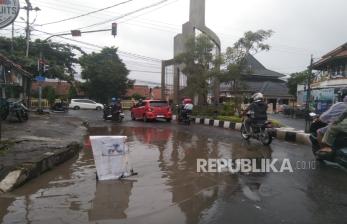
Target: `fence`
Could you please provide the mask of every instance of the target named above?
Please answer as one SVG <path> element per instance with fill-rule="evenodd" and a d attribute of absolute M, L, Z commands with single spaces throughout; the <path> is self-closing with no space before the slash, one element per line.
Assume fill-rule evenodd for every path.
<path fill-rule="evenodd" d="M 31 99 L 30 102 L 30 108 L 39 108 L 39 100 L 37 99 Z M 49 108 L 49 104 L 48 100 L 44 99 L 43 100 L 42 98 L 41 103 L 42 108 L 46 109 Z"/>
<path fill-rule="evenodd" d="M 127 110 L 132 108 L 134 104 L 134 102 L 130 100 L 126 101 L 121 101 L 122 107 L 122 108 Z"/>

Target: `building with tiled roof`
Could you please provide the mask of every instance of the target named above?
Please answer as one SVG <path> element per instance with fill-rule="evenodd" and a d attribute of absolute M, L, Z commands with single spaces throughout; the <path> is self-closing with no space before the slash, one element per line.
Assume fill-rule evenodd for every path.
<path fill-rule="evenodd" d="M 33 77 L 33 75 L 22 68 L 22 67 L 1 54 L 0 55 L 0 97 L 3 98 L 12 98 L 28 100 L 30 94 L 30 90 L 31 84 Z"/>
<path fill-rule="evenodd" d="M 346 43 L 333 50 L 322 56 L 323 57 L 313 64 L 314 76 L 314 80 L 311 86 L 311 96 L 310 100 L 316 109 L 316 113 L 321 113 L 328 109 L 329 107 L 337 101 L 341 100 L 347 91 L 347 43 Z M 306 87 L 303 85 L 298 85 L 298 91 L 297 96 L 299 104 L 306 104 L 307 98 Z"/>
<path fill-rule="evenodd" d="M 244 87 L 238 94 L 248 95 L 249 96 L 254 93 L 259 92 L 263 93 L 268 103 L 273 103 L 274 107 L 275 107 L 277 103 L 284 104 L 288 105 L 290 100 L 295 98 L 289 94 L 289 90 L 286 83 L 283 79 L 285 75 L 268 69 L 262 64 L 252 55 L 248 54 L 245 59 L 247 68 L 244 71 L 242 75 L 242 83 Z M 233 92 L 232 85 L 229 83 L 221 83 L 220 89 L 221 97 L 233 97 Z"/>

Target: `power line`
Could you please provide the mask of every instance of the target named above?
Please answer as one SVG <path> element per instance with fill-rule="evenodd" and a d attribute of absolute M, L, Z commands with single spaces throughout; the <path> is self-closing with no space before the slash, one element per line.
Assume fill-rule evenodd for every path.
<path fill-rule="evenodd" d="M 177 28 L 181 27 L 181 25 L 179 24 L 173 24 L 167 23 L 160 21 L 153 20 L 144 18 L 141 18 L 141 22 L 146 21 L 151 22 L 152 25 L 154 25 L 158 26 L 159 22 L 160 24 L 164 24 L 167 28 L 169 26 Z M 56 6 L 60 7 L 59 8 L 52 7 L 51 4 L 50 4 L 45 1 L 46 2 L 42 2 L 39 0 L 35 0 L 41 3 L 42 4 L 47 5 L 45 7 L 59 11 L 61 11 L 63 7 L 65 11 L 67 10 L 65 6 L 66 5 L 62 6 L 61 7 L 56 4 L 54 5 Z M 74 9 L 74 13 L 78 11 L 78 13 L 82 12 L 86 12 L 83 10 L 81 10 L 81 5 L 80 5 L 74 4 L 80 8 L 76 9 L 78 8 L 72 8 L 70 5 L 69 9 Z M 104 11 L 99 14 L 101 14 L 107 16 L 115 16 L 113 15 L 118 13 L 108 13 Z M 175 1 L 170 3 L 169 3 L 159 8 L 158 9 L 159 9 L 166 6 L 178 1 L 178 0 Z M 92 9 L 97 9 L 94 7 L 86 6 L 82 6 L 85 8 L 86 7 Z M 103 18 L 98 16 L 92 15 L 94 18 L 105 19 Z M 139 16 L 136 16 L 129 19 L 130 20 L 132 20 L 138 18 Z M 151 11 L 149 11 L 149 13 L 153 11 L 157 9 L 155 9 Z M 145 14 L 141 14 L 140 16 L 143 15 Z M 122 23 L 124 22 L 120 22 L 118 23 Z M 73 13 L 72 11 L 69 12 Z M 124 21 L 126 22 L 129 20 Z"/>
<path fill-rule="evenodd" d="M 158 2 L 157 2 L 153 4 L 143 7 L 133 11 L 127 13 L 111 19 L 105 20 L 105 21 L 93 24 L 83 27 L 78 28 L 75 30 L 79 30 L 96 26 L 103 25 L 103 24 L 111 22 L 115 20 L 119 20 L 120 19 L 131 15 L 147 9 L 155 7 L 164 3 L 170 0 L 163 0 Z"/>
<path fill-rule="evenodd" d="M 161 74 L 161 72 L 150 71 L 136 70 L 129 70 L 133 72 L 147 73 L 157 74 Z"/>
<path fill-rule="evenodd" d="M 83 17 L 96 13 L 110 9 L 133 1 L 135 0 L 128 0 L 117 4 L 100 9 L 86 13 L 81 15 L 68 18 L 61 20 L 56 21 L 43 24 L 40 25 L 42 26 L 48 25 L 55 24 L 68 21 L 71 20 L 72 20 Z"/>
<path fill-rule="evenodd" d="M 163 60 L 151 57 L 145 56 L 138 54 L 137 54 L 130 52 L 122 51 L 118 50 L 118 53 L 121 54 L 131 57 L 139 58 L 140 59 L 151 61 L 158 62 L 158 63 L 162 61 Z M 97 48 L 102 49 L 105 47 L 98 45 L 82 41 L 76 40 L 69 38 L 61 36 L 56 36 L 56 37 L 67 40 L 78 43 L 84 44 L 90 46 L 96 47 Z M 54 34 L 43 31 L 32 28 L 35 31 L 49 35 L 53 35 Z"/>
<path fill-rule="evenodd" d="M 125 23 L 129 21 L 137 18 L 142 16 L 153 12 L 167 6 L 172 4 L 180 0 L 174 0 L 173 2 L 169 2 L 169 3 L 155 9 L 153 9 L 149 11 L 136 16 L 130 18 L 125 20 L 126 21 L 119 22 L 121 23 Z"/>

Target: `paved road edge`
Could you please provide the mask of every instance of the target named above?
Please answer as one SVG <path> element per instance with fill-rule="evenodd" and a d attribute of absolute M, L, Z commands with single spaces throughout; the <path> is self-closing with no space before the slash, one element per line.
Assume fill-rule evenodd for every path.
<path fill-rule="evenodd" d="M 82 145 L 76 142 L 75 142 L 68 145 L 67 147 L 60 151 L 55 153 L 48 152 L 44 154 L 39 160 L 31 163 L 25 163 L 16 169 L 9 172 L 6 176 L 0 183 L 0 194 L 3 193 L 9 192 L 22 185 L 30 180 L 35 178 L 61 164 L 77 156 L 82 147 Z"/>
<path fill-rule="evenodd" d="M 311 144 L 309 137 L 310 135 L 303 132 L 305 131 L 299 131 L 292 128 L 275 128 L 275 136 L 277 139 L 289 142 L 301 144 L 310 146 Z M 194 123 L 213 127 L 217 127 L 227 129 L 240 131 L 242 124 L 240 123 L 236 123 L 227 121 L 223 121 L 206 118 L 201 118 L 195 117 L 193 120 Z M 176 120 L 176 116 L 173 116 L 173 120 Z"/>

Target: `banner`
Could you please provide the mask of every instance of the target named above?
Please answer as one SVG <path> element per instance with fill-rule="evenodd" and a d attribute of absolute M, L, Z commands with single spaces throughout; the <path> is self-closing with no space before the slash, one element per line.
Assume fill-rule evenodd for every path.
<path fill-rule="evenodd" d="M 127 137 L 125 136 L 90 136 L 91 144 L 93 152 L 97 174 L 99 180 L 113 180 L 122 178 L 127 177 L 131 175 L 131 167 L 129 159 L 129 151 L 126 143 Z"/>

